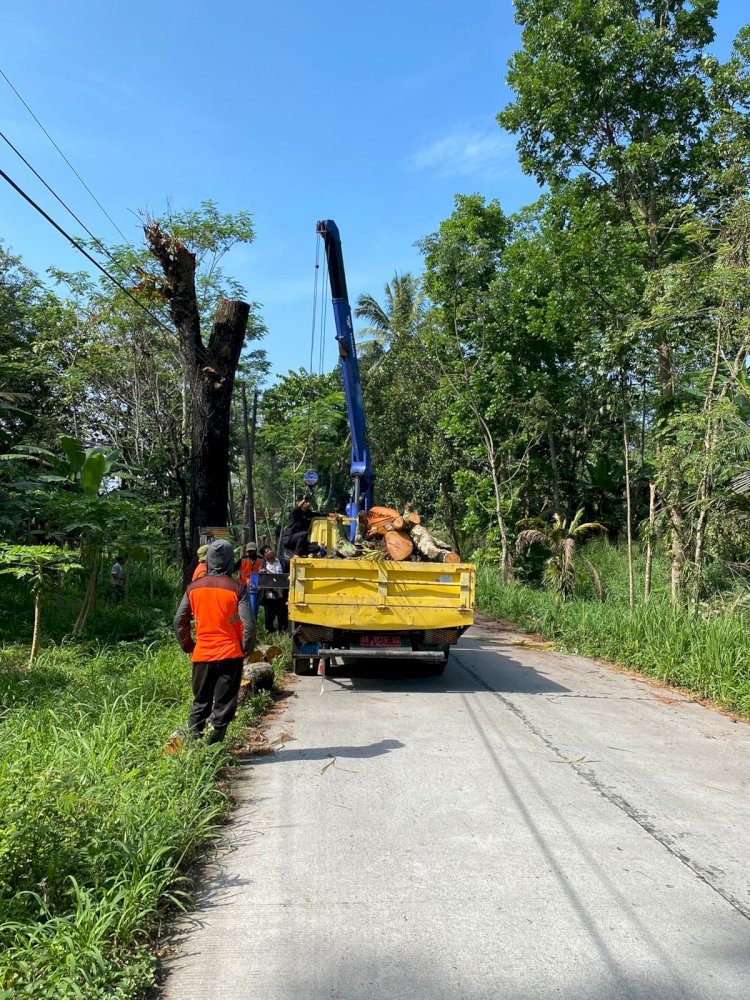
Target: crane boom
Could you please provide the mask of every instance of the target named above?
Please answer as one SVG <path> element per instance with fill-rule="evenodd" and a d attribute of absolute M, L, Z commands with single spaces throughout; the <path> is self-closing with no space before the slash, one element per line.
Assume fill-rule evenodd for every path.
<path fill-rule="evenodd" d="M 361 509 L 367 510 L 372 502 L 374 473 L 367 438 L 367 424 L 353 328 L 351 308 L 348 297 L 340 235 L 337 225 L 331 220 L 317 221 L 317 233 L 323 238 L 327 261 L 339 354 L 352 444 L 350 472 L 353 478 L 353 490 L 346 514 L 355 518 Z"/>

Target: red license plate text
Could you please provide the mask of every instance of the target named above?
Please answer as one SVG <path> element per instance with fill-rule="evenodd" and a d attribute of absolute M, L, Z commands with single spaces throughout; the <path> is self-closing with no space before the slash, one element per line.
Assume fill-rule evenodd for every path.
<path fill-rule="evenodd" d="M 378 635 L 373 635 L 369 636 L 362 636 L 359 641 L 362 647 L 401 647 L 401 641 L 398 636 Z"/>

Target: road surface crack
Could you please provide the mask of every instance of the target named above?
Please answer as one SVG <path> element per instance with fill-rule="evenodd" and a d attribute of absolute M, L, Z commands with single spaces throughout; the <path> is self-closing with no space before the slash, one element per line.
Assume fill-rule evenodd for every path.
<path fill-rule="evenodd" d="M 506 708 L 538 739 L 560 759 L 555 762 L 568 763 L 575 772 L 606 800 L 623 812 L 681 863 L 690 869 L 699 880 L 716 893 L 746 919 L 750 919 L 750 908 L 731 895 L 714 882 L 708 872 L 692 859 L 677 849 L 666 834 L 661 832 L 641 813 L 618 793 L 604 785 L 594 772 L 583 767 L 584 760 L 566 760 L 560 749 L 528 717 L 522 710 L 509 699 L 495 689 L 480 676 L 463 662 L 456 661 L 458 666 L 471 676 L 480 686 L 486 690 Z"/>

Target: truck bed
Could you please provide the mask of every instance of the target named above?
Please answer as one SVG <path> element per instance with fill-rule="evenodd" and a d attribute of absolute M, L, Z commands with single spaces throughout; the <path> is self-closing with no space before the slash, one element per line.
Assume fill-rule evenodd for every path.
<path fill-rule="evenodd" d="M 290 566 L 289 621 L 349 630 L 399 631 L 421 629 L 465 628 L 473 623 L 475 596 L 476 566 L 466 563 L 454 564 L 333 559 L 294 558 Z"/>

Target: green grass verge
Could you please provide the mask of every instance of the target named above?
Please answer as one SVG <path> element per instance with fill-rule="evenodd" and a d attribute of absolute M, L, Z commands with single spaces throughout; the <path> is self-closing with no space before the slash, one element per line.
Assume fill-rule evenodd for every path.
<path fill-rule="evenodd" d="M 230 805 L 217 780 L 229 759 L 224 748 L 197 743 L 170 757 L 163 752 L 168 734 L 186 720 L 191 698 L 189 660 L 178 649 L 163 619 L 176 603 L 173 592 L 167 591 L 160 607 L 133 610 L 101 607 L 98 631 L 116 639 L 50 642 L 70 619 L 64 595 L 47 612 L 47 644 L 33 668 L 27 670 L 28 643 L 8 644 L 14 630 L 9 607 L 28 620 L 28 603 L 8 593 L 0 633 L 7 640 L 0 653 L 0 996 L 129 1000 L 141 996 L 154 980 L 153 938 L 168 904 L 186 905 L 190 888 L 185 872 L 217 830 Z M 272 698 L 260 692 L 241 710 L 228 739 L 239 738 L 241 726 L 257 720 Z M 139 631 L 147 639 L 116 641 Z"/>
<path fill-rule="evenodd" d="M 561 604 L 547 591 L 520 584 L 503 585 L 494 567 L 480 566 L 478 576 L 478 605 L 481 610 L 515 624 L 520 630 L 540 634 L 570 653 L 598 657 L 639 671 L 713 701 L 745 717 L 750 717 L 750 614 L 725 608 L 720 603 L 704 605 L 695 615 L 683 607 L 672 607 L 662 586 L 647 604 L 639 597 L 632 615 L 627 602 L 627 565 L 622 551 L 604 544 L 587 546 L 586 553 L 599 568 L 606 593 L 603 604 L 586 595 Z M 638 585 L 642 587 L 641 564 L 638 560 Z M 664 565 L 656 568 L 662 579 L 666 578 Z"/>

